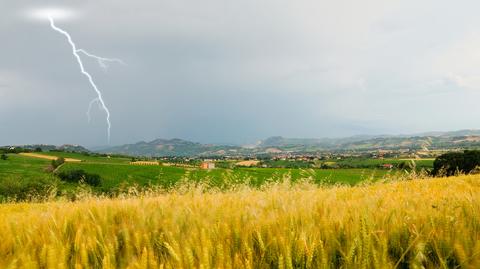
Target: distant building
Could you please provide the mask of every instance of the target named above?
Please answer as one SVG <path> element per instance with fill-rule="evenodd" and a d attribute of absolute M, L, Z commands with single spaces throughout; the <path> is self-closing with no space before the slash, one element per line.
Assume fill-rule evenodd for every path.
<path fill-rule="evenodd" d="M 201 163 L 200 166 L 201 169 L 214 169 L 215 167 L 215 163 L 210 161 L 205 161 Z"/>
<path fill-rule="evenodd" d="M 386 169 L 392 169 L 393 168 L 393 164 L 383 164 L 382 167 Z"/>

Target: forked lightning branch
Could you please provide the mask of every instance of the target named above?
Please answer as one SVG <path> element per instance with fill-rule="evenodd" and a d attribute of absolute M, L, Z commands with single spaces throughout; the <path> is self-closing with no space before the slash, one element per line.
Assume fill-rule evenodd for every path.
<path fill-rule="evenodd" d="M 107 68 L 106 62 L 116 62 L 121 64 L 125 64 L 122 60 L 113 58 L 106 58 L 94 55 L 90 53 L 83 49 L 79 49 L 73 41 L 69 33 L 55 25 L 54 19 L 52 15 L 48 13 L 47 17 L 50 23 L 51 28 L 56 31 L 65 36 L 72 49 L 72 53 L 76 60 L 80 68 L 81 73 L 87 78 L 89 83 L 96 93 L 97 97 L 92 100 L 89 104 L 87 112 L 87 117 L 90 122 L 90 112 L 91 108 L 94 103 L 98 103 L 101 109 L 105 112 L 106 116 L 107 128 L 107 136 L 108 142 L 110 142 L 111 130 L 110 112 L 104 100 L 102 93 L 94 81 L 90 73 L 86 72 L 84 65 L 80 56 L 80 54 L 84 54 L 85 56 L 93 58 L 97 60 L 99 64 L 102 68 Z"/>

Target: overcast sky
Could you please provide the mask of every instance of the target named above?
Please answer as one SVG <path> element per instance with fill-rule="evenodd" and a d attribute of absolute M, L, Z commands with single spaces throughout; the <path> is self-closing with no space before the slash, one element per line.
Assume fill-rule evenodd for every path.
<path fill-rule="evenodd" d="M 342 0 L 333 1 L 319 0 L 240 0 L 155 0 L 120 1 L 116 0 L 74 1 L 20 1 L 2 1 L 0 8 L 0 144 L 51 143 L 55 144 L 72 143 L 94 146 L 107 144 L 105 112 L 94 105 L 90 124 L 86 114 L 89 102 L 97 96 L 81 73 L 65 37 L 51 29 L 47 19 L 33 20 L 29 14 L 40 8 L 61 8 L 70 10 L 74 16 L 56 21 L 57 26 L 68 31 L 78 47 L 101 56 L 121 58 L 127 65 L 110 64 L 107 70 L 102 69 L 95 60 L 82 56 L 85 66 L 95 79 L 111 112 L 112 132 L 111 145 L 160 138 L 182 138 L 200 142 L 244 143 L 274 135 L 293 137 L 333 137 L 360 134 L 392 134 L 480 127 L 480 1 Z"/>

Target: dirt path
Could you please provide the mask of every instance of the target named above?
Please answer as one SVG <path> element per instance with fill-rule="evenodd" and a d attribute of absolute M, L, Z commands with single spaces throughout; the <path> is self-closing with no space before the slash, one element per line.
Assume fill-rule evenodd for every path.
<path fill-rule="evenodd" d="M 135 162 L 131 162 L 128 164 L 133 165 L 159 165 L 161 164 L 157 161 L 133 161 Z"/>
<path fill-rule="evenodd" d="M 424 161 L 429 160 L 435 160 L 435 158 L 403 158 L 398 160 L 404 160 L 408 161 L 411 160 L 415 161 L 419 161 L 426 160 Z"/>
<path fill-rule="evenodd" d="M 40 158 L 50 160 L 55 160 L 59 158 L 58 156 L 52 156 L 35 153 L 19 153 L 19 155 L 36 158 Z M 65 158 L 65 162 L 81 162 L 81 160 L 77 159 L 69 158 Z"/>

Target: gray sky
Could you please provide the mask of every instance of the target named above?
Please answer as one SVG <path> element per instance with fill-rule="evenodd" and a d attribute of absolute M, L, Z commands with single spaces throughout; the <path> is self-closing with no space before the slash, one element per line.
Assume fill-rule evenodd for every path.
<path fill-rule="evenodd" d="M 360 134 L 407 133 L 480 127 L 480 21 L 478 1 L 341 0 L 335 1 L 231 0 L 149 0 L 125 1 L 111 0 L 77 1 L 33 1 L 4 1 L 0 6 L 0 144 L 49 143 L 76 143 L 90 146 L 107 144 L 105 114 L 95 105 L 92 113 L 92 121 L 88 123 L 86 113 L 89 101 L 97 96 L 80 70 L 64 37 L 50 28 L 47 20 L 32 20 L 28 15 L 32 9 L 47 7 L 67 8 L 75 13 L 74 19 L 58 20 L 56 24 L 70 33 L 78 47 L 101 56 L 122 58 L 128 66 L 112 64 L 104 71 L 94 60 L 83 57 L 84 64 L 96 81 L 112 114 L 112 145 L 153 139 L 177 137 L 202 142 L 250 142 L 273 135 L 292 137 L 330 137 Z"/>

